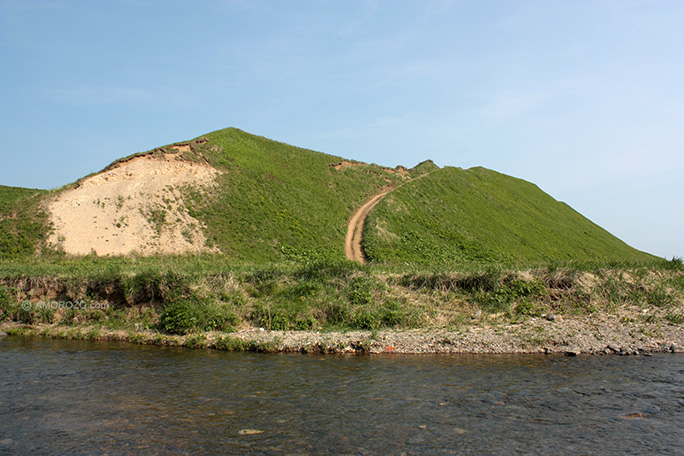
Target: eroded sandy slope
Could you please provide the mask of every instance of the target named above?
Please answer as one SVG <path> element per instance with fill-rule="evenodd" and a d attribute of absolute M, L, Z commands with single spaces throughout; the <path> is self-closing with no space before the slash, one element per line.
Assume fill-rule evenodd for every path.
<path fill-rule="evenodd" d="M 201 223 L 189 215 L 180 191 L 188 186 L 201 189 L 213 186 L 217 171 L 209 166 L 182 160 L 178 154 L 155 154 L 137 157 L 112 167 L 104 172 L 85 179 L 75 188 L 59 195 L 49 206 L 49 210 L 54 229 L 49 239 L 50 245 L 63 249 L 67 254 L 83 255 L 93 253 L 100 255 L 120 255 L 138 253 L 143 255 L 200 252 L 208 250 Z"/>

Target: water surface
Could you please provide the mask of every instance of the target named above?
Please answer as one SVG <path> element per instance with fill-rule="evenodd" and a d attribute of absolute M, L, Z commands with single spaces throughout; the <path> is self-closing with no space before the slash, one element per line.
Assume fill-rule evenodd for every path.
<path fill-rule="evenodd" d="M 514 355 L 329 356 L 256 354 L 18 337 L 0 339 L 0 454 L 150 454 L 357 455 L 536 454 L 541 455 L 684 454 L 684 355 L 657 355 L 650 357 L 580 356 L 576 358 Z"/>

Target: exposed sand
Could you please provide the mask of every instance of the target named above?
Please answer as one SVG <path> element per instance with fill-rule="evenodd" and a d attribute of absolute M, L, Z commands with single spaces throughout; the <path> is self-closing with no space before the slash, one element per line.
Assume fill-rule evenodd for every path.
<path fill-rule="evenodd" d="M 181 190 L 186 187 L 202 188 L 212 186 L 218 171 L 212 167 L 182 160 L 178 154 L 159 154 L 136 157 L 103 172 L 85 179 L 75 188 L 60 194 L 48 207 L 54 230 L 49 238 L 49 244 L 73 255 L 122 255 L 136 253 L 144 255 L 159 254 L 192 253 L 210 251 L 205 244 L 206 240 L 201 223 L 189 215 L 183 200 Z"/>

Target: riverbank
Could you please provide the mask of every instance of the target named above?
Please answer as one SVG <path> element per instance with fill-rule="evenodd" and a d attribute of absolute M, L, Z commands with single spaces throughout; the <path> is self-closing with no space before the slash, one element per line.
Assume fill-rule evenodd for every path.
<path fill-rule="evenodd" d="M 573 355 L 586 354 L 639 355 L 668 352 L 684 353 L 684 327 L 677 325 L 647 324 L 621 321 L 612 316 L 594 316 L 590 319 L 556 316 L 551 320 L 547 318 L 533 318 L 523 323 L 491 326 L 476 324 L 456 330 L 432 329 L 328 332 L 312 331 L 269 331 L 262 328 L 253 328 L 228 333 L 215 331 L 185 335 L 173 335 L 151 330 L 112 330 L 90 325 L 63 326 L 59 325 L 7 323 L 0 324 L 0 330 L 10 335 L 31 335 L 65 339 L 121 341 L 143 344 L 243 351 L 316 353 L 342 353 L 451 354 L 515 354 L 536 353 Z"/>
<path fill-rule="evenodd" d="M 213 260 L 173 258 L 152 262 L 124 259 L 85 259 L 34 264 L 0 263 L 0 330 L 8 333 L 91 340 L 123 340 L 139 343 L 233 350 L 344 353 L 616 353 L 625 354 L 677 351 L 684 346 L 684 270 L 680 260 L 647 265 L 557 266 L 515 271 L 492 268 L 447 272 L 362 266 L 351 262 L 311 262 L 258 267 L 232 266 Z"/>

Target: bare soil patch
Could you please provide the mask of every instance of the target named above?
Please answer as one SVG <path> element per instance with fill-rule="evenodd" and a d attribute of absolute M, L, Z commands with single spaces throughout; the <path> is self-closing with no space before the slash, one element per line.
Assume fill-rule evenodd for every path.
<path fill-rule="evenodd" d="M 170 254 L 211 251 L 207 246 L 201 223 L 189 215 L 183 200 L 183 189 L 190 187 L 200 189 L 213 186 L 218 171 L 212 167 L 182 160 L 178 154 L 150 154 L 135 157 L 81 181 L 76 188 L 61 193 L 49 206 L 50 218 L 54 229 L 48 240 L 49 244 L 73 255 L 122 255 L 135 253 L 143 255 L 160 254 Z"/>

